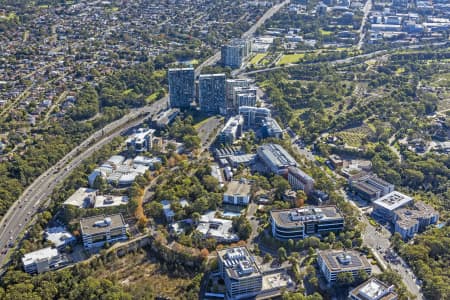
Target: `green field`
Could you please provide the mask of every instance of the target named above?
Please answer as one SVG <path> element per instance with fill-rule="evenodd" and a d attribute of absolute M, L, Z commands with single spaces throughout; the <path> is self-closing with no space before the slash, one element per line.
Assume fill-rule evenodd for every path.
<path fill-rule="evenodd" d="M 277 64 L 278 65 L 283 65 L 295 63 L 299 62 L 299 60 L 303 59 L 305 55 L 304 53 L 299 53 L 295 54 L 289 54 L 283 55 Z"/>
<path fill-rule="evenodd" d="M 266 57 L 267 54 L 265 53 L 260 53 L 256 54 L 250 61 L 250 64 L 255 65 L 259 63 L 262 59 Z"/>

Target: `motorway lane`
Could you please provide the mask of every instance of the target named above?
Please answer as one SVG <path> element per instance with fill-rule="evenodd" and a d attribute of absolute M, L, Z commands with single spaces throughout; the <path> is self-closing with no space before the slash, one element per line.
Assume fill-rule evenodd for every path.
<path fill-rule="evenodd" d="M 41 175 L 28 187 L 14 204 L 10 208 L 0 222 L 0 250 L 10 252 L 11 248 L 7 248 L 10 241 L 16 241 L 25 226 L 30 223 L 30 219 L 37 211 L 44 201 L 46 201 L 57 185 L 69 176 L 70 172 L 95 151 L 110 142 L 112 138 L 119 135 L 123 132 L 141 123 L 150 115 L 155 114 L 161 110 L 167 108 L 168 102 L 167 96 L 151 104 L 152 105 L 133 110 L 125 116 L 107 125 L 93 134 L 67 154 L 56 164 Z M 290 1 L 288 0 L 269 9 L 243 36 L 248 37 L 254 33 L 264 22 Z M 197 77 L 200 73 L 201 69 L 206 66 L 214 64 L 220 59 L 220 52 L 217 52 L 200 65 L 195 71 Z M 2 253 L 0 256 L 0 266 L 3 266 L 8 253 Z M 129 120 L 134 120 L 131 124 Z"/>
<path fill-rule="evenodd" d="M 8 245 L 11 241 L 15 243 L 20 233 L 24 229 L 24 224 L 29 223 L 31 218 L 43 203 L 51 194 L 56 186 L 69 176 L 72 170 L 82 163 L 87 158 L 102 147 L 111 141 L 111 139 L 119 135 L 123 132 L 138 125 L 144 121 L 148 116 L 166 108 L 168 97 L 162 99 L 157 101 L 150 106 L 134 110 L 124 117 L 107 125 L 102 129 L 96 132 L 69 153 L 56 164 L 36 179 L 24 192 L 19 199 L 11 207 L 0 222 L 0 248 L 2 253 L 0 256 L 0 265 L 3 265 L 6 255 L 4 251 L 9 250 Z"/>

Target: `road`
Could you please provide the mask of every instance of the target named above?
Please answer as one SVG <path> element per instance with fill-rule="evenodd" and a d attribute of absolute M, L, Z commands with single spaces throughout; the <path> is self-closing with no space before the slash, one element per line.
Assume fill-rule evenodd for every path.
<path fill-rule="evenodd" d="M 3 267 L 7 261 L 11 251 L 15 247 L 9 248 L 8 245 L 11 242 L 16 244 L 21 233 L 31 222 L 33 216 L 43 204 L 49 201 L 48 198 L 59 183 L 63 182 L 70 174 L 72 170 L 78 166 L 86 159 L 121 133 L 140 124 L 146 119 L 166 108 L 168 104 L 168 98 L 167 96 L 150 105 L 138 109 L 134 109 L 122 118 L 107 125 L 90 136 L 66 155 L 57 163 L 38 177 L 30 186 L 28 186 L 19 198 L 9 209 L 0 222 L 0 248 L 2 252 L 7 251 L 0 255 L 0 266 Z M 269 18 L 290 1 L 287 0 L 269 9 L 243 36 L 247 37 L 251 35 Z M 220 53 L 219 51 L 205 61 L 194 71 L 197 77 L 202 68 L 216 63 L 220 58 Z"/>
<path fill-rule="evenodd" d="M 237 74 L 239 78 L 245 77 L 251 75 L 283 69 L 297 67 L 301 65 L 316 64 L 329 64 L 333 66 L 342 64 L 346 64 L 358 59 L 366 59 L 366 60 L 377 57 L 381 55 L 389 54 L 389 52 L 401 50 L 412 49 L 418 49 L 426 47 L 441 46 L 447 45 L 449 42 L 438 42 L 440 43 L 435 43 L 428 45 L 411 45 L 399 47 L 391 50 L 380 50 L 364 54 L 354 56 L 343 59 L 333 60 L 329 61 L 309 62 L 298 64 L 290 64 L 282 66 L 278 66 L 261 69 L 251 71 L 243 73 Z"/>
<path fill-rule="evenodd" d="M 423 296 L 415 282 L 415 277 L 411 269 L 407 266 L 403 260 L 399 257 L 400 263 L 395 264 L 385 260 L 384 256 L 391 247 L 390 239 L 391 233 L 385 227 L 381 226 L 377 227 L 372 225 L 365 214 L 365 210 L 361 209 L 355 201 L 349 197 L 346 193 L 342 192 L 343 195 L 346 200 L 358 209 L 361 222 L 364 223 L 365 227 L 363 234 L 362 232 L 363 245 L 371 249 L 372 253 L 376 256 L 378 261 L 380 261 L 383 268 L 389 267 L 396 271 L 402 278 L 402 280 L 409 292 L 417 297 L 416 300 L 422 300 Z"/>
<path fill-rule="evenodd" d="M 261 18 L 244 33 L 240 36 L 243 38 L 250 38 L 256 31 L 259 27 L 263 25 L 265 21 L 269 19 L 283 7 L 289 3 L 290 3 L 290 0 L 286 0 L 276 5 L 275 5 L 265 12 Z M 202 69 L 206 66 L 208 66 L 217 63 L 220 59 L 221 55 L 219 50 L 215 54 L 206 60 L 196 68 L 195 72 L 195 76 L 198 77 L 200 74 Z"/>
<path fill-rule="evenodd" d="M 363 16 L 360 29 L 359 30 L 360 38 L 359 36 L 359 41 L 357 47 L 358 51 L 359 50 L 361 49 L 364 42 L 364 38 L 365 32 L 364 28 L 367 21 L 368 15 L 372 8 L 372 0 L 367 0 L 363 9 L 364 16 Z"/>
<path fill-rule="evenodd" d="M 168 98 L 165 97 L 149 106 L 134 110 L 124 117 L 106 126 L 89 137 L 65 156 L 56 164 L 49 169 L 40 176 L 27 188 L 16 202 L 11 207 L 2 219 L 0 223 L 2 230 L 0 233 L 0 249 L 4 249 L 11 242 L 15 243 L 20 234 L 40 207 L 44 205 L 48 198 L 56 187 L 69 176 L 73 169 L 80 165 L 83 161 L 89 157 L 96 151 L 110 142 L 112 138 L 118 136 L 123 132 L 138 125 L 150 116 L 167 107 L 167 102 Z M 7 253 L 0 256 L 0 265 L 4 265 Z M 10 248 L 7 248 L 9 253 Z"/>

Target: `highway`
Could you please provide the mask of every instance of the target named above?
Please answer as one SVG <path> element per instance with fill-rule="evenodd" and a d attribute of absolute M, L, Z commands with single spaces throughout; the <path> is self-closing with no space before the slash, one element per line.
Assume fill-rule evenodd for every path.
<path fill-rule="evenodd" d="M 448 44 L 448 42 L 440 42 L 438 43 L 427 44 L 421 45 L 409 45 L 391 49 L 389 50 L 379 50 L 372 52 L 364 54 L 354 56 L 342 59 L 333 60 L 329 61 L 307 62 L 298 64 L 290 64 L 282 66 L 278 66 L 255 70 L 243 73 L 235 74 L 240 78 L 245 78 L 246 76 L 283 69 L 295 67 L 308 65 L 321 64 L 329 64 L 333 66 L 342 64 L 346 64 L 358 59 L 364 59 L 366 60 L 400 50 L 413 49 L 417 49 L 429 47 L 440 46 L 444 46 Z"/>
<path fill-rule="evenodd" d="M 57 163 L 38 177 L 33 183 L 28 186 L 19 198 L 9 209 L 0 222 L 0 226 L 1 230 L 0 235 L 0 267 L 5 266 L 8 262 L 9 255 L 16 246 L 21 233 L 30 225 L 33 217 L 40 207 L 48 204 L 49 198 L 56 186 L 67 178 L 73 170 L 96 151 L 111 141 L 111 139 L 119 135 L 123 132 L 138 125 L 148 118 L 162 110 L 167 108 L 168 102 L 167 96 L 150 105 L 140 108 L 131 110 L 127 115 L 107 125 L 90 136 L 79 145 L 74 148 Z M 249 37 L 269 18 L 290 1 L 286 0 L 281 3 L 270 8 L 242 37 Z M 220 52 L 216 52 L 213 56 L 204 61 L 195 71 L 197 77 L 203 67 L 215 64 L 220 58 Z"/>
<path fill-rule="evenodd" d="M 250 38 L 256 31 L 259 27 L 263 25 L 265 21 L 269 19 L 283 7 L 289 3 L 290 3 L 290 0 L 286 0 L 274 6 L 273 6 L 268 10 L 267 10 L 261 18 L 244 33 L 240 36 L 243 38 Z M 219 61 L 221 56 L 220 51 L 217 51 L 215 54 L 206 60 L 196 68 L 195 72 L 195 76 L 198 77 L 200 74 L 202 69 L 206 66 L 212 65 L 218 62 Z"/>
<path fill-rule="evenodd" d="M 166 108 L 168 98 L 164 97 L 151 105 L 139 109 L 135 109 L 122 118 L 109 124 L 102 129 L 97 131 L 66 155 L 60 161 L 45 172 L 40 176 L 27 188 L 16 202 L 11 207 L 0 222 L 0 226 L 2 229 L 0 233 L 0 248 L 2 252 L 0 259 L 0 265 L 4 265 L 7 252 L 13 248 L 7 247 L 11 243 L 15 243 L 21 232 L 30 222 L 33 216 L 41 206 L 45 206 L 49 197 L 58 184 L 65 180 L 75 168 L 96 151 L 110 142 L 114 137 L 118 136 L 123 132 L 140 124 L 147 118 Z"/>
<path fill-rule="evenodd" d="M 364 14 L 362 19 L 361 26 L 359 30 L 359 41 L 357 47 L 359 50 L 362 48 L 364 42 L 364 38 L 365 32 L 364 28 L 367 21 L 368 15 L 372 8 L 372 0 L 366 0 L 365 7 L 364 5 L 363 12 Z"/>

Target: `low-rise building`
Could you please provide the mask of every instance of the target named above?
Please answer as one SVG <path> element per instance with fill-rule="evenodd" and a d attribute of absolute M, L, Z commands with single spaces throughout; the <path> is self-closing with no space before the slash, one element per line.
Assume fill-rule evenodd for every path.
<path fill-rule="evenodd" d="M 202 215 L 197 226 L 196 230 L 203 234 L 203 238 L 211 238 L 215 239 L 219 243 L 230 243 L 239 241 L 239 236 L 235 233 L 233 231 L 232 221 L 215 217 L 215 211 Z"/>
<path fill-rule="evenodd" d="M 55 270 L 62 267 L 68 263 L 60 254 L 57 249 L 49 247 L 32 252 L 28 253 L 23 256 L 22 261 L 24 267 L 24 271 L 30 274 L 39 274 L 51 270 Z"/>
<path fill-rule="evenodd" d="M 167 200 L 163 200 L 160 202 L 163 207 L 163 211 L 166 221 L 170 223 L 171 222 L 174 220 L 175 214 L 173 210 L 171 208 L 171 202 Z"/>
<path fill-rule="evenodd" d="M 397 191 L 394 191 L 390 193 L 373 202 L 373 214 L 389 222 L 394 223 L 396 218 L 395 210 L 404 207 L 408 206 L 412 204 L 413 200 L 412 198 Z"/>
<path fill-rule="evenodd" d="M 313 191 L 314 185 L 314 179 L 310 176 L 297 167 L 288 167 L 288 180 L 293 190 L 303 190 L 307 195 L 309 194 Z"/>
<path fill-rule="evenodd" d="M 291 239 L 296 240 L 315 235 L 325 235 L 331 232 L 338 232 L 344 229 L 344 217 L 335 206 L 325 206 L 323 207 L 310 207 L 281 210 L 272 210 L 270 213 L 270 218 L 272 233 L 273 237 L 280 240 L 286 240 Z"/>
<path fill-rule="evenodd" d="M 73 206 L 86 209 L 89 208 L 100 208 L 116 206 L 122 205 L 126 205 L 129 200 L 127 196 L 105 195 L 98 194 L 98 190 L 94 189 L 86 188 L 82 187 L 73 193 L 63 204 L 66 206 Z"/>
<path fill-rule="evenodd" d="M 369 277 L 372 271 L 371 265 L 367 259 L 366 256 L 359 252 L 352 250 L 323 250 L 318 252 L 318 256 L 317 259 L 319 267 L 325 278 L 327 282 L 332 283 L 336 282 L 338 274 L 342 273 L 347 272 L 351 273 L 355 280 L 359 277 L 359 271 L 365 271 Z"/>
<path fill-rule="evenodd" d="M 60 250 L 64 250 L 64 248 L 68 246 L 73 245 L 76 241 L 75 237 L 63 227 L 53 227 L 51 228 L 47 228 L 44 233 L 44 235 L 45 239 L 53 244 L 56 249 Z"/>
<path fill-rule="evenodd" d="M 153 135 L 155 131 L 156 130 L 152 129 L 139 128 L 135 133 L 126 140 L 127 149 L 130 151 L 138 152 L 137 153 L 150 151 L 152 147 L 152 143 Z"/>
<path fill-rule="evenodd" d="M 353 289 L 349 293 L 349 300 L 398 300 L 398 295 L 394 291 L 394 286 L 392 285 L 390 286 L 379 280 L 375 278 L 371 278 Z"/>
<path fill-rule="evenodd" d="M 237 181 L 237 180 L 232 181 L 227 185 L 227 189 L 223 197 L 223 203 L 229 204 L 240 205 L 247 205 L 250 201 L 251 189 L 251 185 L 245 180 L 240 179 L 242 180 Z"/>
<path fill-rule="evenodd" d="M 439 213 L 432 207 L 420 201 L 416 201 L 412 207 L 405 208 L 401 208 L 395 211 L 395 220 L 394 227 L 395 232 L 399 232 L 403 239 L 408 239 L 413 237 L 417 233 L 424 230 L 428 226 L 432 224 L 437 224 L 439 217 Z"/>
<path fill-rule="evenodd" d="M 117 214 L 108 216 L 102 215 L 84 218 L 80 220 L 80 225 L 83 242 L 85 248 L 88 249 L 97 248 L 101 247 L 107 243 L 111 244 L 118 241 L 126 240 L 128 239 L 126 231 L 127 231 L 127 225 L 124 220 L 122 214 Z"/>
<path fill-rule="evenodd" d="M 263 283 L 263 275 L 260 269 L 246 247 L 234 247 L 236 248 L 227 249 L 218 251 L 218 259 L 219 271 L 225 282 L 226 292 L 226 299 L 244 299 L 254 297 L 258 295 L 261 292 Z"/>
<path fill-rule="evenodd" d="M 238 139 L 239 139 L 242 134 L 243 121 L 243 117 L 240 115 L 236 115 L 238 116 L 231 117 L 227 122 L 224 127 L 219 134 L 218 139 L 220 143 L 225 144 L 232 144 Z"/>
<path fill-rule="evenodd" d="M 262 122 L 262 135 L 264 138 L 271 137 L 281 139 L 283 136 L 283 131 L 281 127 L 276 120 L 270 117 L 266 117 Z"/>
<path fill-rule="evenodd" d="M 362 172 L 349 178 L 349 182 L 351 187 L 355 194 L 359 196 L 362 199 L 368 201 L 373 201 L 394 191 L 395 186 L 381 179 L 375 175 L 364 172 Z"/>
<path fill-rule="evenodd" d="M 267 108 L 263 107 L 243 106 L 239 107 L 239 114 L 243 116 L 244 120 L 244 127 L 247 128 L 251 128 L 257 126 L 262 126 L 263 123 L 266 117 L 271 117 L 271 110 Z"/>
<path fill-rule="evenodd" d="M 277 144 L 265 144 L 257 148 L 257 152 L 258 156 L 270 171 L 276 174 L 281 175 L 286 175 L 289 167 L 293 166 L 297 167 L 298 165 L 294 158 L 281 146 Z"/>

